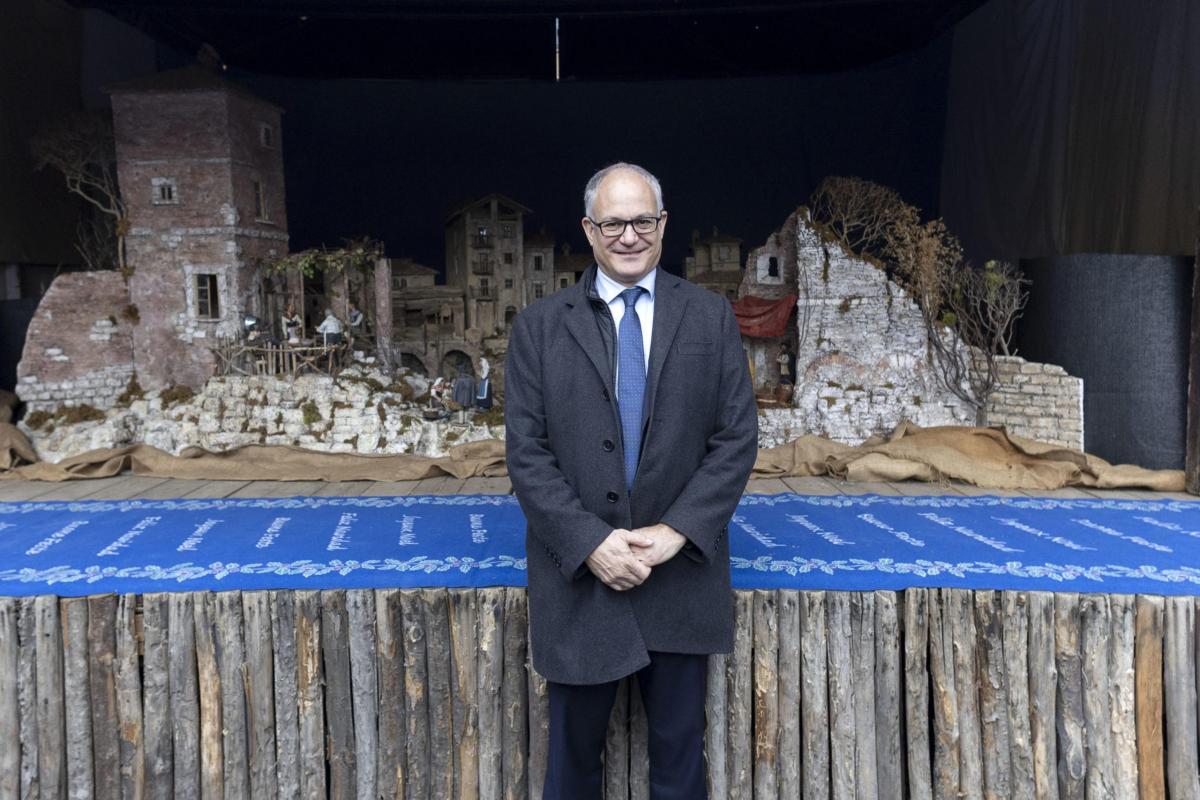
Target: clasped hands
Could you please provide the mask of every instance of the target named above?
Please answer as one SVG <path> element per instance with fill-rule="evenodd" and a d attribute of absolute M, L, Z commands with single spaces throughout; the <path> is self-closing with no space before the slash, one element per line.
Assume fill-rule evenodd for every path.
<path fill-rule="evenodd" d="M 673 558 L 686 544 L 686 537 L 667 525 L 660 523 L 655 525 L 631 530 L 615 529 L 589 556 L 586 561 L 587 566 L 604 584 L 617 591 L 628 590 L 643 583 L 650 575 L 652 568 Z"/>

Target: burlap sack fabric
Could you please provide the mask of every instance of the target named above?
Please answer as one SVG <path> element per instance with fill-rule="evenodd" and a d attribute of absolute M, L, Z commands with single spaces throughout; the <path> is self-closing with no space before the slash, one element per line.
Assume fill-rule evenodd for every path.
<path fill-rule="evenodd" d="M 964 481 L 982 488 L 1050 490 L 1068 486 L 1108 489 L 1135 488 L 1180 492 L 1185 488 L 1182 470 L 1151 470 L 1131 465 L 1114 465 L 1091 455 L 1009 435 L 1001 428 L 948 426 L 923 428 L 905 421 L 886 436 L 875 437 L 856 447 L 809 435 L 777 447 L 760 450 L 754 470 L 755 477 L 827 476 L 856 481 Z M 127 470 L 143 476 L 216 480 L 414 480 L 445 475 L 460 478 L 506 476 L 503 441 L 489 440 L 457 445 L 442 459 L 407 454 L 369 455 L 318 452 L 290 446 L 248 445 L 217 453 L 193 446 L 177 456 L 147 445 L 91 451 L 53 463 L 40 462 L 28 440 L 14 425 L 0 422 L 0 477 L 54 481 L 115 476 Z"/>
<path fill-rule="evenodd" d="M 886 436 L 874 437 L 857 448 L 810 435 L 772 449 L 760 450 L 754 474 L 763 477 L 827 475 L 853 481 L 958 480 L 984 488 L 1049 490 L 1070 486 L 1107 489 L 1136 488 L 1180 492 L 1184 490 L 1184 473 L 1180 470 L 1151 470 L 1133 465 L 1113 465 L 1099 457 L 1010 435 L 1001 428 L 948 426 L 924 428 L 904 421 Z"/>

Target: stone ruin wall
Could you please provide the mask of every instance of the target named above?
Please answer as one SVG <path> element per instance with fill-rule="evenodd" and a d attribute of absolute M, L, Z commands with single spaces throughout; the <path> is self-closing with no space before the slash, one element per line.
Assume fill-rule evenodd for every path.
<path fill-rule="evenodd" d="M 176 454 L 193 445 L 218 452 L 247 444 L 289 445 L 322 452 L 413 454 L 441 457 L 454 445 L 486 439 L 505 438 L 500 411 L 476 414 L 465 424 L 458 423 L 456 415 L 440 421 L 426 421 L 414 400 L 426 392 L 427 380 L 403 372 L 394 384 L 391 377 L 369 367 L 356 366 L 345 369 L 337 379 L 309 374 L 295 378 L 229 376 L 210 379 L 198 394 L 174 404 L 156 389 L 125 405 L 111 406 L 103 420 L 36 429 L 20 424 L 41 459 L 52 462 L 93 449 L 119 447 L 142 443 Z"/>
<path fill-rule="evenodd" d="M 101 409 L 111 408 L 126 389 L 133 373 L 132 323 L 125 314 L 129 301 L 125 282 L 120 272 L 110 271 L 62 273 L 54 281 L 40 303 L 30 323 L 17 373 L 17 393 L 29 412 L 54 410 L 64 405 L 88 405 Z"/>
<path fill-rule="evenodd" d="M 941 384 L 936 365 L 928 354 L 924 323 L 917 303 L 880 268 L 823 240 L 808 222 L 807 209 L 798 210 L 779 233 L 793 232 L 794 247 L 773 237 L 764 247 L 750 252 L 743 292 L 767 297 L 788 294 L 776 286 L 757 286 L 755 266 L 761 254 L 789 255 L 797 266 L 788 290 L 797 293 L 797 383 L 791 409 L 766 409 L 760 416 L 760 445 L 773 446 L 805 434 L 816 434 L 857 445 L 874 435 L 888 432 L 904 419 L 922 426 L 975 424 L 974 411 Z M 1000 359 L 1000 385 L 987 409 L 987 424 L 1003 425 L 1013 434 L 1080 450 L 1083 446 L 1082 380 L 1066 374 L 1059 366 L 1032 363 L 1016 357 Z M 757 372 L 777 379 L 773 357 L 779 351 L 775 342 L 750 339 Z"/>
<path fill-rule="evenodd" d="M 1067 374 L 1063 368 L 1056 365 L 1030 362 L 1018 357 L 1000 357 L 998 366 L 1000 376 L 997 389 L 990 399 L 987 409 L 988 425 L 1003 425 L 1011 434 L 1077 450 L 1084 450 L 1083 379 Z"/>

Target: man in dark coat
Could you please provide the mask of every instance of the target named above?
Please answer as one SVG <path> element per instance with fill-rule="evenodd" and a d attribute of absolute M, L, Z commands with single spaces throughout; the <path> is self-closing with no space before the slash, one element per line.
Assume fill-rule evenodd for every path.
<path fill-rule="evenodd" d="M 727 527 L 755 460 L 758 417 L 736 320 L 726 299 L 657 268 L 667 219 L 658 180 L 640 167 L 621 163 L 597 172 L 586 188 L 583 226 L 597 260 L 577 284 L 528 306 L 514 321 L 507 354 L 505 411 L 508 470 L 527 522 L 527 557 L 533 666 L 549 681 L 550 747 L 544 798 L 578 800 L 600 797 L 605 732 L 619 679 L 636 673 L 648 715 L 651 791 L 654 799 L 706 797 L 703 745 L 707 655 L 731 650 L 733 629 Z"/>

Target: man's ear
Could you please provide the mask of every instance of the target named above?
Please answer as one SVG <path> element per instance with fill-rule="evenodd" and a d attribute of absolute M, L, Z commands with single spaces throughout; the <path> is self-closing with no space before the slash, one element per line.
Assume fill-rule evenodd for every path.
<path fill-rule="evenodd" d="M 586 237 L 589 243 L 594 246 L 596 244 L 593 240 L 594 228 L 587 217 L 583 217 L 581 220 L 581 226 Z"/>

